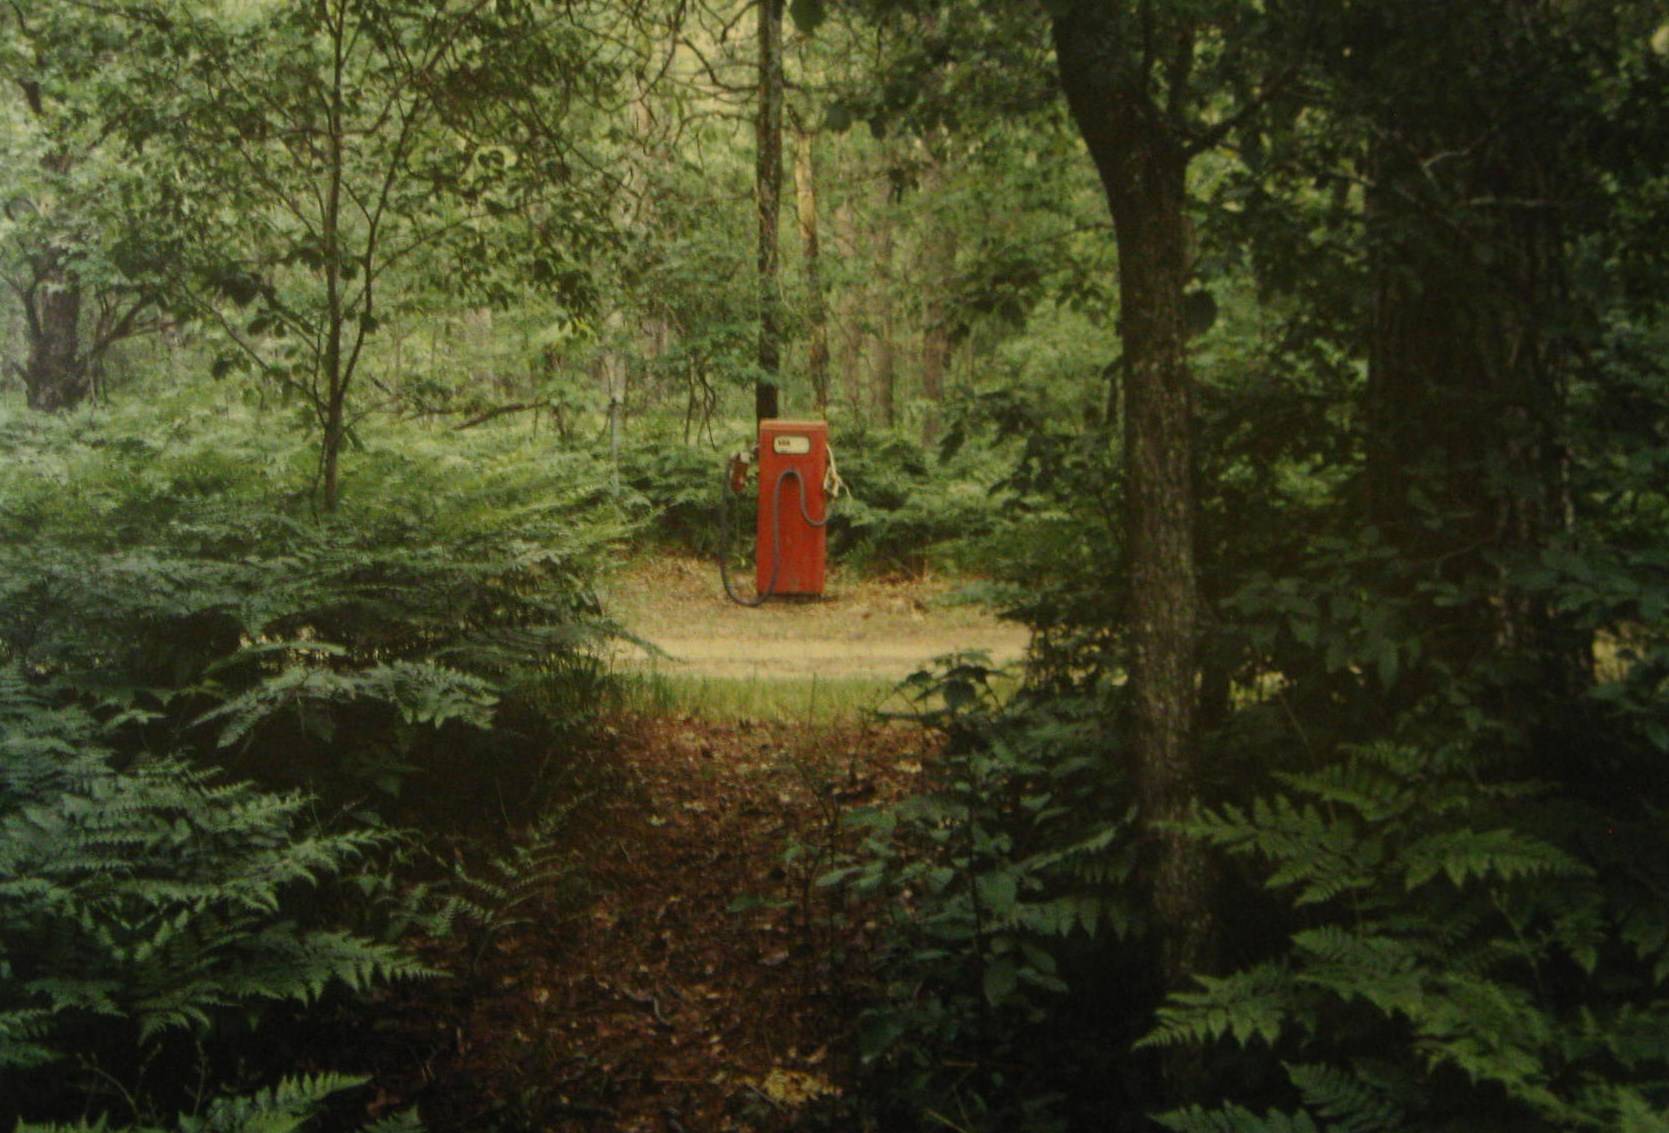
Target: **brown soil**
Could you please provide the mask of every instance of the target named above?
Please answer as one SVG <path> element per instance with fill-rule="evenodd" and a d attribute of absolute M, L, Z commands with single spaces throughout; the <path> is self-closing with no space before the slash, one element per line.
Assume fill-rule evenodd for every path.
<path fill-rule="evenodd" d="M 835 570 L 823 599 L 778 599 L 758 608 L 739 607 L 725 597 L 713 562 L 681 558 L 661 558 L 643 562 L 622 573 L 605 592 L 605 605 L 628 629 L 663 652 L 663 657 L 637 646 L 623 646 L 615 659 L 625 667 L 656 667 L 667 673 L 717 677 L 902 679 L 935 657 L 959 651 L 984 650 L 1000 666 L 1020 659 L 1029 638 L 1025 628 L 1002 622 L 982 607 L 948 602 L 955 586 L 941 579 L 878 580 L 850 578 Z"/>
<path fill-rule="evenodd" d="M 845 810 L 907 791 L 920 775 L 927 739 L 915 728 L 856 723 L 824 730 L 756 722 L 722 724 L 684 718 L 622 722 L 610 762 L 622 779 L 569 832 L 583 858 L 588 899 L 542 910 L 526 924 L 499 935 L 485 953 L 470 993 L 448 1009 L 433 1007 L 433 993 L 413 988 L 407 1017 L 430 1008 L 424 1027 L 445 1033 L 445 1052 L 429 1057 L 418 1077 L 386 1091 L 378 1110 L 419 1101 L 431 1129 L 529 1129 L 660 1133 L 788 1130 L 816 1106 L 837 1106 L 854 1078 L 845 1040 L 852 1022 L 854 968 L 830 966 L 835 951 L 862 958 L 873 926 L 833 927 L 813 880 L 825 868 Z M 809 848 L 804 857 L 787 864 L 782 851 L 792 842 Z"/>

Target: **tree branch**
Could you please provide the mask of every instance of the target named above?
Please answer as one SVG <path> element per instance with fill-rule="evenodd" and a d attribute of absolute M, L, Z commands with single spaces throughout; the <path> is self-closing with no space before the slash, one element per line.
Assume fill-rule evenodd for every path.
<path fill-rule="evenodd" d="M 454 431 L 460 431 L 478 426 L 489 421 L 508 414 L 532 410 L 536 411 L 550 407 L 551 402 L 547 399 L 499 406 L 482 412 L 454 426 Z"/>

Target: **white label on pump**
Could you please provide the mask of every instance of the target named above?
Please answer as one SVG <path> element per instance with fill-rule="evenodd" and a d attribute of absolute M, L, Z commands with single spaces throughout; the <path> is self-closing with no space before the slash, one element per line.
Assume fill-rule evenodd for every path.
<path fill-rule="evenodd" d="M 772 443 L 773 453 L 787 455 L 802 455 L 809 454 L 811 450 L 811 441 L 810 436 L 783 434 L 773 436 Z"/>

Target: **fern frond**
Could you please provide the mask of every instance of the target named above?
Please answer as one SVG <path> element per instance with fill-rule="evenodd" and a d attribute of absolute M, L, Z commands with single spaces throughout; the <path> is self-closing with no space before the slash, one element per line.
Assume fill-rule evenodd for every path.
<path fill-rule="evenodd" d="M 1401 856 L 1406 888 L 1413 891 L 1441 872 L 1457 887 L 1472 879 L 1506 881 L 1540 877 L 1589 877 L 1593 871 L 1566 853 L 1538 838 L 1508 829 L 1485 831 L 1462 829 L 1433 833 L 1406 847 Z"/>
<path fill-rule="evenodd" d="M 246 1096 L 216 1098 L 201 1117 L 181 1117 L 177 1133 L 293 1133 L 307 1124 L 317 1113 L 320 1106 L 332 1096 L 363 1085 L 368 1079 L 332 1073 L 286 1078 L 274 1086 Z"/>
<path fill-rule="evenodd" d="M 1136 1043 L 1137 1048 L 1172 1046 L 1184 1043 L 1211 1043 L 1228 1036 L 1243 1047 L 1258 1038 L 1273 1046 L 1290 1020 L 1294 986 L 1292 973 L 1282 967 L 1268 963 L 1225 977 L 1195 976 L 1201 990 L 1175 993 L 1158 1011 L 1158 1026 Z"/>
<path fill-rule="evenodd" d="M 1348 808 L 1368 823 L 1379 824 L 1398 819 L 1419 803 L 1419 793 L 1405 776 L 1399 775 L 1381 764 L 1359 759 L 1347 759 L 1304 773 L 1276 772 L 1275 778 L 1295 790 L 1311 796 L 1319 802 L 1335 804 Z"/>
<path fill-rule="evenodd" d="M 396 1112 L 362 1127 L 359 1133 L 424 1133 L 425 1127 L 415 1108 Z"/>
<path fill-rule="evenodd" d="M 1610 1086 L 1597 1091 L 1589 1097 L 1591 1108 L 1605 1115 L 1611 1128 L 1618 1133 L 1669 1133 L 1669 1106 L 1652 1102 L 1639 1090 L 1624 1086 Z"/>
<path fill-rule="evenodd" d="M 1247 1109 L 1233 1104 L 1216 1110 L 1207 1110 L 1197 1105 L 1155 1116 L 1154 1120 L 1162 1127 L 1175 1133 L 1322 1133 L 1308 1114 L 1301 1111 L 1293 1114 L 1271 1111 L 1261 1117 Z"/>
<path fill-rule="evenodd" d="M 1340 1133 L 1373 1133 L 1404 1128 L 1407 1124 L 1402 1107 L 1385 1091 L 1359 1073 L 1320 1063 L 1286 1063 L 1285 1068 L 1289 1078 L 1298 1089 L 1305 1105 L 1328 1122 L 1328 1129 Z"/>

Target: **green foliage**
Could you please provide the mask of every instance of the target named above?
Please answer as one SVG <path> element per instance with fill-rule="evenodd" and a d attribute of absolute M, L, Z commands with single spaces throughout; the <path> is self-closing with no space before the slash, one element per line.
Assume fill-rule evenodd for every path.
<path fill-rule="evenodd" d="M 333 1097 L 362 1085 L 366 1079 L 333 1074 L 286 1079 L 275 1086 L 250 1095 L 218 1097 L 209 1102 L 201 1114 L 181 1115 L 167 1129 L 167 1133 L 288 1133 L 310 1126 L 321 1113 L 322 1106 Z M 16 1133 L 166 1133 L 163 1129 L 152 1126 L 139 1127 L 115 1126 L 102 1119 L 95 1123 L 81 1122 L 72 1125 L 19 1122 Z M 406 1111 L 361 1127 L 358 1133 L 422 1133 L 423 1126 L 414 1113 Z"/>
<path fill-rule="evenodd" d="M 448 873 L 435 888 L 442 897 L 447 930 L 451 930 L 453 917 L 467 923 L 470 929 L 470 975 L 475 973 L 487 948 L 501 934 L 513 928 L 546 925 L 558 914 L 547 903 L 552 893 L 573 883 L 579 866 L 568 835 L 567 822 L 593 800 L 590 794 L 575 792 L 549 809 L 516 838 L 505 852 L 488 855 L 479 867 L 470 867 L 456 857 L 447 864 Z"/>
<path fill-rule="evenodd" d="M 168 259 L 184 233 L 167 207 L 168 186 L 130 159 L 128 96 L 146 62 L 168 54 L 164 21 L 113 19 L 109 9 L 66 9 L 54 4 L 26 0 L 14 6 L 0 31 L 0 77 L 8 96 L 0 104 L 0 168 L 7 208 L 0 226 L 0 269 L 23 314 L 20 329 L 28 360 L 16 368 L 28 390 L 31 406 L 66 409 L 105 389 L 117 346 L 154 326 Z"/>
<path fill-rule="evenodd" d="M 859 1051 L 891 1101 L 909 1114 L 954 1113 L 963 1128 L 1049 1128 L 1051 1106 L 1035 1082 L 1015 1082 L 1003 1068 L 1016 1060 L 1028 1063 L 1065 991 L 1068 958 L 1103 932 L 1122 940 L 1141 929 L 1141 919 L 1124 892 L 1135 862 L 1125 819 L 1096 817 L 1107 814 L 1105 770 L 1096 754 L 1100 738 L 1093 715 L 1063 704 L 1004 704 L 991 688 L 993 673 L 978 656 L 954 656 L 911 678 L 903 687 L 922 706 L 914 718 L 944 733 L 945 747 L 932 763 L 928 790 L 895 805 L 861 811 L 850 820 L 863 835 L 861 847 L 818 879 L 821 887 L 837 887 L 887 918 L 879 960 L 880 994 L 859 1020 Z M 1082 1055 L 1056 1049 L 1062 1081 Z"/>
<path fill-rule="evenodd" d="M 456 832 L 519 820 L 549 799 L 569 742 L 588 727 L 605 674 L 588 647 L 610 631 L 589 589 L 604 555 L 623 529 L 599 468 L 583 457 L 554 458 L 487 433 L 443 449 L 414 431 L 366 436 L 343 507 L 321 518 L 309 508 L 310 454 L 258 419 L 227 410 L 190 425 L 138 407 L 106 418 L 6 421 L 0 511 L 0 656 L 5 664 L 0 823 L 0 1062 L 36 1086 L 16 1095 L 31 1117 L 65 1117 L 124 1104 L 134 1122 L 189 1108 L 180 1128 L 299 1128 L 313 1102 L 284 1090 L 211 1104 L 295 1069 L 250 1039 L 256 1025 L 286 1036 L 304 1033 L 303 1016 L 394 976 L 428 973 L 402 950 L 412 931 L 492 935 L 554 867 L 530 848 L 463 880 L 412 886 L 410 846 L 389 831 L 390 821 L 434 817 Z M 227 780 L 220 767 L 229 765 L 279 793 Z"/>
<path fill-rule="evenodd" d="M 817 305 L 829 311 L 836 447 L 851 492 L 829 529 L 835 556 L 887 569 L 970 564 L 1037 634 L 1024 690 L 1000 707 L 972 661 L 913 683 L 946 745 L 923 798 L 861 816 L 867 840 L 824 887 L 881 909 L 887 944 L 863 1042 L 908 1120 L 1008 1128 L 1127 1125 L 1192 1057 L 1206 1070 L 1162 1123 L 1185 1130 L 1665 1128 L 1663 755 L 1669 751 L 1669 515 L 1664 30 L 1651 5 L 1474 3 L 1435 23 L 1428 3 L 983 5 L 795 0 L 791 118 L 822 123 L 823 297 L 797 290 L 810 248 L 785 240 L 785 396 L 794 404 Z M 390 943 L 414 927 L 486 943 L 567 870 L 540 835 L 411 893 L 381 858 L 389 817 L 512 827 L 552 790 L 599 695 L 591 581 L 624 525 L 600 462 L 528 437 L 367 424 L 380 412 L 548 412 L 563 447 L 584 442 L 613 393 L 628 425 L 620 473 L 666 540 L 710 552 L 720 459 L 701 446 L 759 378 L 745 101 L 753 79 L 738 4 L 19 3 L 0 27 L 0 268 L 20 303 L 0 316 L 9 355 L 39 344 L 42 304 L 83 304 L 66 340 L 89 366 L 147 321 L 165 284 L 177 308 L 150 362 L 221 377 L 248 366 L 262 415 L 204 399 L 47 425 L 0 421 L 0 659 L 10 677 L 0 864 L 0 1050 L 38 1083 L 88 1052 L 123 1083 L 154 1084 L 183 1063 L 148 1053 L 195 1041 L 226 1064 L 253 1049 L 226 1020 L 276 1015 L 401 963 Z M 1104 56 L 1166 113 L 1196 196 L 1170 266 L 1189 294 L 1201 592 L 1199 699 L 1200 807 L 1182 831 L 1226 865 L 1213 896 L 1225 953 L 1167 1006 L 1139 1053 L 1156 970 L 1134 890 L 1147 883 L 1116 767 L 1127 686 L 1124 501 L 1121 330 L 1140 333 L 1140 312 L 1119 312 L 1104 200 L 1053 87 L 1048 30 L 1106 15 Z M 297 1122 L 329 1082 L 189 1108 L 228 1127 Z M 342 463 L 340 506 L 315 453 L 286 439 L 298 416 Z M 929 337 L 949 352 L 943 404 L 917 395 Z M 939 451 L 845 420 L 943 424 Z M 227 783 L 218 765 L 270 784 L 311 786 L 324 802 Z M 1118 1071 L 1123 1103 L 1097 1109 L 1092 1088 Z"/>
<path fill-rule="evenodd" d="M 133 93 L 144 128 L 134 131 L 155 177 L 176 186 L 169 211 L 194 218 L 169 284 L 180 305 L 218 332 L 224 345 L 212 371 L 218 377 L 240 369 L 301 404 L 320 445 L 319 500 L 326 511 L 339 503 L 338 460 L 354 424 L 368 341 L 391 315 L 419 310 L 426 293 L 501 305 L 532 285 L 583 308 L 593 294 L 586 266 L 574 253 L 606 243 L 605 192 L 569 158 L 583 134 L 581 110 L 606 97 L 617 73 L 615 56 L 589 50 L 581 33 L 589 11 L 524 2 L 401 4 L 279 2 L 239 10 L 181 9 L 171 13 L 172 49 L 151 61 Z"/>
<path fill-rule="evenodd" d="M 992 483 L 1000 474 L 1000 459 L 986 447 L 971 444 L 951 457 L 940 459 L 900 432 L 845 427 L 830 439 L 846 492 L 830 506 L 829 555 L 835 562 L 877 571 L 919 571 L 931 564 L 972 565 L 984 540 L 996 530 L 1006 498 L 993 495 Z M 653 510 L 652 530 L 667 543 L 705 555 L 718 552 L 721 537 L 717 511 L 725 454 L 707 447 L 664 440 L 636 440 L 622 451 L 622 478 Z M 750 546 L 755 514 L 750 501 L 735 519 L 739 539 Z M 744 450 L 751 444 L 739 437 L 725 452 Z"/>
<path fill-rule="evenodd" d="M 1273 1111 L 1261 1117 L 1243 1107 L 1231 1106 L 1215 1111 L 1208 1111 L 1197 1106 L 1158 1116 L 1157 1120 L 1162 1127 L 1178 1133 L 1317 1133 L 1320 1129 L 1333 1127 L 1319 1127 L 1304 1113 L 1289 1115 Z"/>
<path fill-rule="evenodd" d="M 717 515 L 726 454 L 702 444 L 688 444 L 664 438 L 636 438 L 621 451 L 621 480 L 643 500 L 652 515 L 648 530 L 664 543 L 705 556 L 719 552 L 719 525 Z M 739 439 L 731 451 L 738 451 L 746 447 Z"/>
<path fill-rule="evenodd" d="M 840 471 L 849 492 L 836 506 L 830 528 L 830 554 L 880 570 L 920 571 L 930 564 L 970 565 L 980 540 L 995 529 L 1005 499 L 992 490 L 1001 466 L 990 452 L 972 444 L 948 457 L 924 451 L 913 440 L 893 431 L 845 429 L 831 442 L 836 445 Z"/>
<path fill-rule="evenodd" d="M 306 454 L 290 442 L 257 434 L 254 420 L 163 433 L 143 412 L 105 425 L 14 423 L 0 522 L 17 535 L 0 550 L 0 646 L 8 657 L 93 704 L 139 710 L 127 725 L 133 737 L 212 750 L 267 778 L 394 794 L 409 771 L 437 760 L 510 753 L 483 730 L 488 724 L 561 730 L 582 725 L 603 673 L 586 647 L 610 630 L 588 588 L 610 544 L 624 529 L 607 503 L 603 474 L 583 458 L 549 458 L 487 435 L 449 453 L 408 434 L 370 441 L 351 482 L 355 493 L 335 514 L 315 518 L 305 504 Z"/>
<path fill-rule="evenodd" d="M 430 973 L 397 948 L 327 925 L 308 925 L 297 919 L 297 895 L 353 871 L 386 843 L 386 836 L 364 831 L 326 832 L 310 825 L 309 800 L 298 794 L 269 794 L 168 757 L 117 758 L 108 745 L 117 729 L 100 724 L 82 710 L 56 706 L 14 665 L 0 673 L 0 976 L 0 1067 L 22 1084 L 31 1069 L 60 1074 L 65 1060 L 102 1060 L 119 1070 L 137 1053 L 147 1060 L 205 1038 L 235 1017 L 260 1017 L 276 1002 L 313 1003 L 333 984 L 356 990 L 389 978 Z M 28 1090 L 11 1096 L 7 1107 L 28 1099 Z M 49 1104 L 53 1093 L 41 1090 L 34 1103 Z"/>
<path fill-rule="evenodd" d="M 1223 978 L 1199 976 L 1197 990 L 1175 993 L 1144 1045 L 1234 1043 L 1278 1062 L 1297 1109 L 1262 1126 L 1236 1106 L 1172 1113 L 1166 1127 L 1189 1131 L 1307 1127 L 1343 1129 L 1560 1129 L 1620 1127 L 1624 1113 L 1660 1105 L 1669 1056 L 1663 983 L 1669 957 L 1658 895 L 1669 880 L 1661 814 L 1649 805 L 1606 811 L 1556 792 L 1547 784 L 1480 774 L 1475 751 L 1431 752 L 1382 744 L 1357 748 L 1313 771 L 1280 774 L 1288 790 L 1241 807 L 1201 808 L 1182 830 L 1232 854 L 1256 857 L 1266 864 L 1265 886 L 1284 895 L 1294 929 L 1277 956 Z"/>
<path fill-rule="evenodd" d="M 947 447 L 982 441 L 1009 458 L 992 494 L 1001 500 L 1001 519 L 977 545 L 977 556 L 993 574 L 992 596 L 1010 617 L 1033 630 L 1027 677 L 1039 687 L 1053 686 L 1070 698 L 1092 693 L 1117 670 L 1115 628 L 1122 596 L 1105 581 L 1120 570 L 1117 498 L 1122 482 L 1117 446 L 1107 430 L 1083 427 L 1057 414 L 1047 397 L 1035 391 L 998 389 L 967 402 L 946 436 Z"/>

